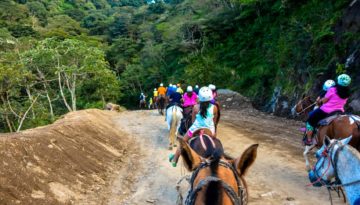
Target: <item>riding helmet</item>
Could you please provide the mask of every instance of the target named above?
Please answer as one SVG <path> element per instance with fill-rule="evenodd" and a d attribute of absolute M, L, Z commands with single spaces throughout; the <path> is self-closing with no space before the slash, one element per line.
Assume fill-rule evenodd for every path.
<path fill-rule="evenodd" d="M 337 84 L 341 86 L 344 86 L 345 87 L 350 85 L 351 81 L 351 79 L 349 75 L 345 74 L 342 74 L 338 76 L 337 80 Z"/>
<path fill-rule="evenodd" d="M 201 102 L 205 102 L 213 100 L 213 96 L 212 91 L 209 87 L 202 87 L 199 91 L 199 101 Z"/>
<path fill-rule="evenodd" d="M 187 86 L 187 92 L 193 92 L 193 90 L 192 86 Z"/>
<path fill-rule="evenodd" d="M 213 91 L 216 90 L 216 86 L 212 84 L 209 84 L 209 88 Z"/>
<path fill-rule="evenodd" d="M 330 79 L 330 80 L 325 81 L 324 85 L 323 86 L 323 90 L 326 91 L 330 88 L 334 86 L 335 86 L 335 81 L 334 81 Z"/>

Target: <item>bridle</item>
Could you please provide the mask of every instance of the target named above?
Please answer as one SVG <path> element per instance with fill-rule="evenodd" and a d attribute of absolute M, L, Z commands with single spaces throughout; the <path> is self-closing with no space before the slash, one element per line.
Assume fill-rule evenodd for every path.
<path fill-rule="evenodd" d="M 203 160 L 203 161 L 200 165 L 193 173 L 190 180 L 190 184 L 191 186 L 186 199 L 185 201 L 185 205 L 194 205 L 198 192 L 202 190 L 202 188 L 211 182 L 217 182 L 221 183 L 222 186 L 234 205 L 243 205 L 247 204 L 247 194 L 246 189 L 232 164 L 223 160 L 219 160 L 219 166 L 221 166 L 231 170 L 236 178 L 238 190 L 234 190 L 230 185 L 226 183 L 221 179 L 217 177 L 213 176 L 208 176 L 200 181 L 197 185 L 198 186 L 194 187 L 194 182 L 197 176 L 200 171 L 201 170 L 210 166 L 211 162 L 211 161 L 207 160 Z"/>
<path fill-rule="evenodd" d="M 320 160 L 320 158 L 317 162 L 312 170 L 315 175 L 317 178 L 317 180 L 309 185 L 315 185 L 313 186 L 320 185 L 315 183 L 321 183 L 320 187 L 321 186 L 325 186 L 328 188 L 332 188 L 348 186 L 355 184 L 360 183 L 360 179 L 355 181 L 343 184 L 342 183 L 338 176 L 337 167 L 338 156 L 340 151 L 342 151 L 345 146 L 341 146 L 341 144 L 335 151 L 335 146 L 340 141 L 336 140 L 334 143 L 330 144 L 329 148 L 325 147 L 323 151 L 320 156 L 328 158 L 328 166 L 323 174 L 320 177 L 317 173 L 316 167 Z M 334 173 L 335 181 L 325 180 L 321 178 L 329 171 L 330 167 L 330 165 L 332 165 L 334 170 Z M 324 159 L 323 164 L 325 161 Z M 334 158 L 331 157 L 334 156 Z"/>
<path fill-rule="evenodd" d="M 305 100 L 306 99 L 310 98 L 310 96 L 307 96 L 304 98 L 295 105 L 296 108 L 299 104 L 301 107 L 300 106 L 301 111 L 300 112 L 296 112 L 297 115 L 299 115 L 303 113 L 310 108 L 315 105 L 316 105 L 316 102 L 313 103 L 305 108 L 303 108 L 303 103 Z"/>

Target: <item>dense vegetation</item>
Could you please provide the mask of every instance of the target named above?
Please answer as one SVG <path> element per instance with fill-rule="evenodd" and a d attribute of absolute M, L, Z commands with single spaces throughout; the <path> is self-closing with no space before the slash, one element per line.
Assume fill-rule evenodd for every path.
<path fill-rule="evenodd" d="M 236 90 L 253 99 L 265 102 L 272 94 L 275 87 L 281 87 L 283 95 L 296 96 L 313 88 L 319 73 L 326 77 L 332 77 L 341 72 L 356 73 L 345 65 L 347 56 L 352 45 L 359 41 L 359 32 L 347 32 L 336 42 L 334 28 L 350 2 L 346 0 L 173 0 L 162 1 L 125 0 L 1 0 L 0 8 L 0 131 L 14 131 L 49 123 L 68 111 L 93 107 L 102 107 L 105 102 L 112 101 L 127 105 L 134 104 L 140 91 L 150 91 L 161 82 L 167 83 L 174 82 L 197 84 L 215 83 L 219 87 L 226 87 Z"/>

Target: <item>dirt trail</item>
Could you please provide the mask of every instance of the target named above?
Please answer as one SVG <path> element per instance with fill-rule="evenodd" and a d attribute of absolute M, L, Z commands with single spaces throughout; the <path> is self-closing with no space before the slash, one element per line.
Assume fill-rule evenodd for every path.
<path fill-rule="evenodd" d="M 241 154 L 245 147 L 254 143 L 259 143 L 258 157 L 246 178 L 250 189 L 250 204 L 264 205 L 269 204 L 329 204 L 326 188 L 304 187 L 308 182 L 306 173 L 304 169 L 304 162 L 298 133 L 294 132 L 300 126 L 299 122 L 284 119 L 266 115 L 258 112 L 250 113 L 228 111 L 223 113 L 223 117 L 219 127 L 218 135 L 223 142 L 226 152 L 236 157 Z M 116 117 L 115 121 L 121 130 L 128 133 L 139 142 L 139 151 L 131 161 L 141 162 L 138 166 L 129 168 L 129 176 L 121 177 L 113 183 L 113 194 L 109 201 L 110 205 L 121 204 L 153 204 L 166 205 L 175 204 L 177 194 L 175 188 L 175 184 L 180 177 L 187 173 L 181 165 L 173 169 L 168 162 L 167 157 L 171 153 L 167 148 L 168 141 L 167 137 L 168 131 L 163 117 L 158 115 L 156 111 L 134 111 L 132 112 L 125 112 Z M 125 190 L 129 191 L 128 197 L 120 199 L 117 190 Z M 134 185 L 128 186 L 132 183 L 124 183 L 130 175 L 133 179 Z M 334 204 L 343 204 L 337 197 Z"/>

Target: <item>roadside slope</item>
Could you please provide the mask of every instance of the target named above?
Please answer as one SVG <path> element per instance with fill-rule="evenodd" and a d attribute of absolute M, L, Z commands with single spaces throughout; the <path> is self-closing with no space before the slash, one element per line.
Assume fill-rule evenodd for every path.
<path fill-rule="evenodd" d="M 53 204 L 102 204 L 106 203 L 107 192 L 112 192 L 108 188 L 116 171 L 116 175 L 126 163 L 122 163 L 135 147 L 124 132 L 120 132 L 110 119 L 118 114 L 114 112 L 95 110 L 86 110 L 70 113 L 51 125 L 12 134 L 0 134 L 0 204 Z"/>

